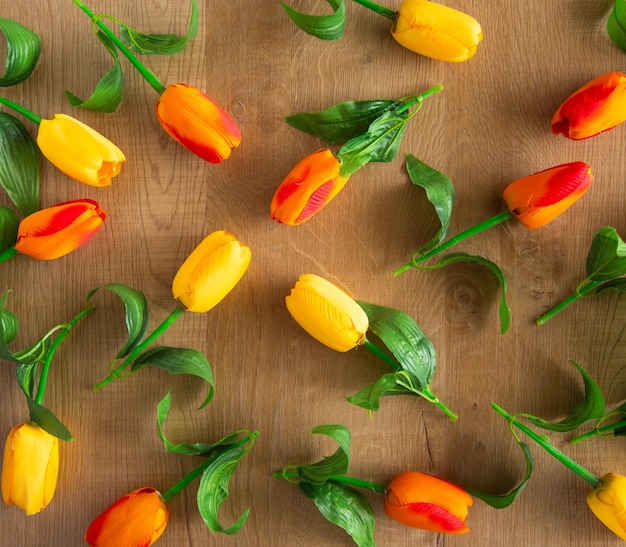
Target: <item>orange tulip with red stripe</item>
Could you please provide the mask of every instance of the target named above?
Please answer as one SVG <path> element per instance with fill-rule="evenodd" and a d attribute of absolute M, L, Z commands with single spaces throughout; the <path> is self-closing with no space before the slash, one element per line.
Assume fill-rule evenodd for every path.
<path fill-rule="evenodd" d="M 304 158 L 291 170 L 274 194 L 270 208 L 272 218 L 280 223 L 295 226 L 307 220 L 319 211 L 336 196 L 350 178 L 340 176 L 340 162 L 329 149 L 321 149 Z"/>
<path fill-rule="evenodd" d="M 164 90 L 156 104 L 156 115 L 163 128 L 169 135 L 186 148 L 206 161 L 213 163 L 218 163 L 230 156 L 232 149 L 238 147 L 241 141 L 241 133 L 233 119 L 214 101 L 198 88 L 182 83 L 170 85 Z"/>
<path fill-rule="evenodd" d="M 19 225 L 15 251 L 40 260 L 48 260 L 58 258 L 72 252 L 93 237 L 102 225 L 106 215 L 97 202 L 89 199 L 80 199 L 61 203 L 38 211 L 24 218 Z"/>
<path fill-rule="evenodd" d="M 562 134 L 566 137 L 575 140 L 587 139 L 613 128 L 626 120 L 626 74 L 619 72 L 610 72 L 593 79 L 575 92 L 562 104 L 553 116 L 551 129 L 554 134 Z"/>
<path fill-rule="evenodd" d="M 92 522 L 84 536 L 85 540 L 93 547 L 147 547 L 157 541 L 165 530 L 169 519 L 169 507 L 158 491 L 150 487 L 146 487 L 135 490 L 116 501 Z"/>
<path fill-rule="evenodd" d="M 469 531 L 465 523 L 468 515 L 468 508 L 473 504 L 473 499 L 465 490 L 454 484 L 433 476 L 416 472 L 405 472 L 393 478 L 387 487 L 385 493 L 384 510 L 389 517 L 405 525 L 430 531 L 454 534 L 462 534 Z"/>

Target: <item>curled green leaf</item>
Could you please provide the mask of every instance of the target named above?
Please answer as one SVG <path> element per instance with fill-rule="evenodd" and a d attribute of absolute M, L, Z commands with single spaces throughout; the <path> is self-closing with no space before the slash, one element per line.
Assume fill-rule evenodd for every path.
<path fill-rule="evenodd" d="M 24 81 L 29 77 L 35 69 L 41 52 L 41 41 L 39 36 L 22 25 L 12 20 L 0 17 L 0 31 L 4 36 L 6 43 L 7 56 L 5 62 L 5 70 L 3 75 L 0 79 L 0 87 L 6 87 L 15 85 Z"/>
<path fill-rule="evenodd" d="M 333 14 L 327 15 L 310 15 L 299 12 L 284 3 L 281 4 L 288 15 L 301 30 L 320 39 L 331 41 L 337 40 L 343 36 L 345 24 L 345 15 L 346 13 L 344 0 L 327 0 L 333 9 Z"/>
<path fill-rule="evenodd" d="M 615 45 L 626 52 L 626 2 L 623 0 L 617 0 L 609 16 L 607 23 L 607 32 L 610 38 L 615 44 Z"/>

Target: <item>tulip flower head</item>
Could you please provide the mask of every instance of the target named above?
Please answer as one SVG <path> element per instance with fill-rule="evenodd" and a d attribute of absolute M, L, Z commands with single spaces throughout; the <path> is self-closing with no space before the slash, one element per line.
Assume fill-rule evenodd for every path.
<path fill-rule="evenodd" d="M 599 479 L 599 485 L 589 491 L 587 498 L 587 503 L 597 518 L 622 539 L 626 541 L 626 477 L 613 473 L 608 473 Z"/>
<path fill-rule="evenodd" d="M 387 515 L 394 520 L 409 526 L 426 530 L 454 534 L 460 534 L 468 532 L 469 528 L 465 525 L 468 512 L 468 507 L 472 505 L 473 499 L 466 491 L 454 484 L 430 475 L 414 472 L 406 472 L 394 477 L 387 487 L 385 494 L 384 508 Z"/>
<path fill-rule="evenodd" d="M 320 342 L 337 351 L 346 352 L 364 342 L 369 325 L 369 320 L 364 310 L 346 293 L 330 282 L 314 274 L 303 274 L 299 278 L 295 286 L 285 300 L 287 308 L 295 320 L 312 336 Z"/>
<path fill-rule="evenodd" d="M 188 257 L 175 275 L 172 285 L 172 291 L 173 295 L 185 311 L 202 313 L 208 311 L 218 304 L 235 286 L 243 276 L 251 260 L 251 252 L 249 248 L 237 241 L 234 235 L 224 231 L 216 231 L 205 238 Z"/>
<path fill-rule="evenodd" d="M 169 85 L 163 92 L 156 104 L 156 114 L 159 121 L 166 132 L 179 143 L 201 158 L 212 163 L 218 163 L 228 158 L 234 148 L 238 147 L 241 141 L 241 134 L 239 128 L 230 116 L 216 103 L 203 92 L 195 87 L 181 83 Z"/>
<path fill-rule="evenodd" d="M 80 199 L 61 203 L 38 211 L 24 218 L 19 225 L 15 250 L 30 257 L 42 260 L 49 260 L 61 257 L 73 251 L 85 243 L 94 236 L 101 226 L 106 216 L 106 212 L 101 210 L 97 202 L 87 199 Z"/>
<path fill-rule="evenodd" d="M 561 134 L 570 139 L 580 140 L 589 138 L 611 129 L 626 120 L 626 74 L 619 72 L 610 72 L 593 79 L 570 96 L 558 109 L 552 119 L 552 133 Z"/>
<path fill-rule="evenodd" d="M 92 522 L 84 536 L 89 545 L 93 547 L 146 547 L 153 544 L 164 532 L 168 522 L 170 513 L 168 504 L 164 501 L 160 493 L 153 488 L 147 487 L 135 490 L 119 499 Z"/>
<path fill-rule="evenodd" d="M 319 211 L 336 196 L 350 178 L 340 176 L 340 163 L 333 153 L 328 149 L 320 149 L 301 160 L 289 173 L 274 194 L 270 208 L 272 218 L 280 223 L 295 226 L 307 220 Z"/>
<path fill-rule="evenodd" d="M 3 461 L 2 474 L 2 496 L 5 503 L 9 506 L 14 504 L 25 511 L 28 516 L 43 510 L 50 502 L 56 489 L 59 463 L 58 439 L 31 422 L 14 427 L 9 434 L 6 443 Z"/>

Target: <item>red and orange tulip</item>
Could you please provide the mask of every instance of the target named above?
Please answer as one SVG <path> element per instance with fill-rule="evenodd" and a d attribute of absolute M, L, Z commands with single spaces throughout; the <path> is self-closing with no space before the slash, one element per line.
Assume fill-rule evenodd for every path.
<path fill-rule="evenodd" d="M 626 120 L 626 74 L 621 72 L 610 72 L 593 79 L 575 92 L 562 104 L 553 116 L 551 129 L 554 134 L 562 134 L 566 137 L 575 140 L 587 139 L 613 128 Z"/>
<path fill-rule="evenodd" d="M 43 209 L 32 214 L 23 219 L 19 226 L 15 250 L 36 259 L 47 260 L 58 258 L 72 252 L 93 237 L 102 225 L 106 215 L 97 202 L 89 199 L 82 199 L 65 202 Z"/>
<path fill-rule="evenodd" d="M 116 501 L 92 522 L 84 536 L 85 540 L 93 547 L 147 547 L 157 541 L 166 529 L 170 514 L 169 507 L 158 491 L 150 487 L 146 487 L 135 490 Z"/>
<path fill-rule="evenodd" d="M 230 156 L 232 149 L 238 147 L 241 141 L 241 133 L 233 119 L 215 102 L 203 92 L 197 88 L 183 83 L 169 85 L 163 92 L 156 104 L 156 115 L 163 128 L 169 135 L 186 148 L 206 161 L 213 163 L 218 163 Z"/>
<path fill-rule="evenodd" d="M 457 485 L 433 476 L 416 472 L 405 472 L 393 478 L 385 490 L 384 510 L 389 517 L 405 525 L 430 531 L 454 534 L 461 534 L 469 531 L 465 523 L 468 515 L 468 507 L 472 505 L 473 499 L 467 492 Z"/>
<path fill-rule="evenodd" d="M 270 210 L 272 218 L 280 223 L 295 226 L 309 219 L 335 197 L 348 181 L 348 177 L 340 176 L 340 162 L 329 149 L 320 149 L 301 160 L 290 172 L 275 192 L 271 203 Z"/>
<path fill-rule="evenodd" d="M 50 502 L 55 492 L 59 465 L 58 439 L 45 431 L 33 422 L 14 426 L 7 438 L 3 461 L 2 474 L 2 496 L 5 503 L 9 506 L 14 504 L 24 510 L 27 515 L 35 514 L 45 508 Z"/>

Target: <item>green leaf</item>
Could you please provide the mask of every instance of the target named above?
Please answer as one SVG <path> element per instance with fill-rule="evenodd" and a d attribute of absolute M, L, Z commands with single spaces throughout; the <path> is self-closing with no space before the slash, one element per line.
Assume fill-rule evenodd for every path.
<path fill-rule="evenodd" d="M 594 237 L 586 260 L 586 268 L 587 278 L 592 281 L 607 281 L 621 276 L 626 273 L 626 245 L 613 227 L 607 226 L 601 229 Z"/>
<path fill-rule="evenodd" d="M 326 481 L 330 476 L 343 474 L 347 472 L 349 464 L 349 456 L 351 437 L 349 429 L 341 425 L 321 425 L 313 428 L 312 433 L 326 435 L 330 437 L 339 444 L 339 448 L 330 456 L 324 458 L 316 463 L 303 465 L 297 467 L 300 479 L 307 482 L 315 484 L 320 484 Z"/>
<path fill-rule="evenodd" d="M 335 105 L 323 111 L 316 113 L 300 113 L 285 118 L 285 122 L 299 130 L 313 135 L 331 144 L 342 144 L 366 132 L 371 123 L 386 111 L 402 106 L 402 101 L 381 99 L 383 100 L 346 101 Z"/>
<path fill-rule="evenodd" d="M 8 113 L 0 112 L 0 183 L 22 215 L 27 216 L 39 210 L 40 204 L 39 163 L 39 152 L 35 143 L 22 122 Z"/>
<path fill-rule="evenodd" d="M 34 399 L 39 369 L 41 361 L 39 361 L 32 363 L 19 363 L 16 369 L 18 383 L 27 398 Z"/>
<path fill-rule="evenodd" d="M 607 32 L 611 40 L 622 50 L 626 51 L 626 2 L 623 0 L 617 0 L 609 16 L 607 23 Z"/>
<path fill-rule="evenodd" d="M 424 387 L 429 384 L 435 372 L 436 364 L 436 355 L 434 347 L 431 342 L 424 334 L 417 323 L 408 315 L 400 310 L 359 301 L 358 303 L 364 310 L 368 317 L 370 330 L 379 337 L 391 352 L 403 369 L 411 373 L 419 382 L 419 387 Z"/>
<path fill-rule="evenodd" d="M 203 473 L 200 482 L 197 494 L 197 503 L 199 511 L 204 521 L 212 532 L 219 532 L 231 535 L 239 531 L 247 519 L 250 509 L 246 509 L 239 519 L 226 529 L 221 524 L 218 517 L 219 508 L 229 494 L 228 488 L 229 482 L 240 461 L 254 445 L 254 436 L 246 446 L 234 446 L 218 454 Z"/>
<path fill-rule="evenodd" d="M 15 314 L 9 310 L 5 309 L 0 309 L 0 322 L 2 331 L 2 335 L 4 339 L 7 344 L 13 341 L 17 336 L 19 328 L 19 321 Z"/>
<path fill-rule="evenodd" d="M 172 374 L 187 374 L 196 376 L 205 380 L 209 385 L 209 393 L 199 408 L 206 406 L 212 399 L 214 395 L 213 380 L 213 375 L 211 367 L 204 354 L 196 350 L 187 348 L 176 348 L 165 346 L 159 346 L 141 354 L 132 364 L 131 370 L 135 371 L 145 366 L 152 366 L 163 369 Z"/>
<path fill-rule="evenodd" d="M 566 418 L 558 422 L 551 422 L 536 416 L 525 415 L 533 424 L 544 429 L 559 432 L 567 432 L 575 429 L 584 423 L 591 420 L 600 419 L 604 416 L 605 407 L 602 393 L 598 385 L 582 367 L 573 361 L 569 360 L 583 376 L 585 390 L 585 394 L 584 398 L 573 410 Z"/>
<path fill-rule="evenodd" d="M 447 235 L 449 230 L 451 215 L 455 198 L 455 189 L 451 180 L 442 173 L 430 167 L 409 153 L 406 157 L 406 168 L 411 181 L 414 185 L 422 187 L 426 191 L 427 199 L 433 204 L 436 213 L 441 223 L 441 227 L 432 239 L 426 243 L 423 247 L 418 250 L 418 254 L 424 254 L 441 243 Z"/>
<path fill-rule="evenodd" d="M 202 457 L 210 457 L 216 453 L 228 448 L 237 442 L 239 436 L 238 432 L 233 433 L 225 437 L 213 444 L 201 443 L 188 443 L 172 444 L 166 437 L 163 431 L 163 425 L 169 412 L 171 401 L 171 395 L 169 391 L 164 398 L 157 404 L 157 429 L 159 437 L 162 441 L 167 451 L 177 454 L 201 456 Z"/>
<path fill-rule="evenodd" d="M 453 263 L 462 262 L 473 264 L 478 264 L 486 267 L 490 269 L 496 277 L 500 283 L 501 289 L 501 298 L 499 310 L 501 328 L 500 333 L 503 334 L 508 330 L 510 321 L 510 314 L 508 306 L 506 302 L 506 296 L 507 284 L 505 276 L 499 267 L 494 263 L 483 257 L 470 255 L 463 253 L 452 253 L 444 256 L 438 264 L 430 266 L 424 266 L 420 264 L 415 265 L 416 268 L 424 270 L 435 270 Z"/>
<path fill-rule="evenodd" d="M 20 24 L 12 20 L 0 17 L 0 29 L 6 41 L 7 56 L 5 62 L 5 68 L 3 76 L 0 79 L 0 87 L 6 87 L 15 85 L 27 79 L 32 73 L 36 67 L 41 51 L 41 40 L 36 34 Z"/>
<path fill-rule="evenodd" d="M 346 398 L 348 402 L 371 411 L 378 411 L 380 407 L 380 398 L 385 395 L 391 395 L 395 390 L 397 386 L 397 371 L 391 373 L 387 373 L 382 376 L 374 383 L 355 394 Z M 396 394 L 404 394 L 404 389 L 402 392 Z"/>
<path fill-rule="evenodd" d="M 2 315 L 2 321 L 0 321 L 0 359 L 14 362 L 18 361 L 13 355 L 8 346 L 8 345 L 13 338 L 13 327 L 7 322 L 5 322 L 5 314 L 8 310 L 5 309 L 6 300 L 10 291 L 8 291 L 0 297 L 0 312 Z"/>
<path fill-rule="evenodd" d="M 507 494 L 501 495 L 494 495 L 467 488 L 464 489 L 471 495 L 483 501 L 489 505 L 497 509 L 505 508 L 512 504 L 513 502 L 522 491 L 524 489 L 530 478 L 533 470 L 533 460 L 531 452 L 527 444 L 518 440 L 518 443 L 525 457 L 527 464 L 525 477 L 520 484 Z"/>
<path fill-rule="evenodd" d="M 612 279 L 614 280 L 607 281 L 597 286 L 594 290 L 594 295 L 598 295 L 605 292 L 617 291 L 622 292 L 626 292 L 626 279 L 624 278 Z"/>
<path fill-rule="evenodd" d="M 58 331 L 66 328 L 67 324 L 59 324 L 54 327 L 32 345 L 13 353 L 13 358 L 20 363 L 27 364 L 38 363 L 44 359 L 53 341 L 53 337 Z"/>
<path fill-rule="evenodd" d="M 184 49 L 189 41 L 196 36 L 198 30 L 199 8 L 198 10 L 197 0 L 192 0 L 191 13 L 187 32 L 185 36 L 179 36 L 175 34 L 144 34 L 120 22 L 120 33 L 123 40 L 130 50 L 143 54 L 172 55 L 178 53 Z"/>
<path fill-rule="evenodd" d="M 347 485 L 332 481 L 321 484 L 313 484 L 306 482 L 301 482 L 298 486 L 301 492 L 313 501 L 322 515 L 330 522 L 340 527 L 347 532 L 359 547 L 375 547 L 374 537 L 375 519 L 369 500 L 365 495 Z"/>
<path fill-rule="evenodd" d="M 98 37 L 112 56 L 114 61 L 114 66 L 101 78 L 93 92 L 89 98 L 85 100 L 81 99 L 67 90 L 65 92 L 67 99 L 72 106 L 105 113 L 110 113 L 116 111 L 123 99 L 123 74 L 116 47 L 110 38 L 97 28 L 96 33 Z"/>
<path fill-rule="evenodd" d="M 367 132 L 348 141 L 338 151 L 337 156 L 341 164 L 340 169 L 341 176 L 346 177 L 351 175 L 366 164 L 370 162 L 391 162 L 397 154 L 410 114 L 406 110 L 399 114 L 396 110 L 385 112 L 370 124 Z"/>
<path fill-rule="evenodd" d="M 90 291 L 86 299 L 88 302 L 96 292 L 103 288 L 113 292 L 121 298 L 125 306 L 125 318 L 129 339 L 116 355 L 116 359 L 127 356 L 141 343 L 149 323 L 149 314 L 147 300 L 143 293 L 120 283 L 112 283 L 95 288 Z"/>
<path fill-rule="evenodd" d="M 50 434 L 64 441 L 70 441 L 74 438 L 65 425 L 48 409 L 32 400 L 33 399 L 27 396 L 27 401 L 30 414 L 30 420 L 34 422 Z"/>
<path fill-rule="evenodd" d="M 17 215 L 13 210 L 6 207 L 0 207 L 0 252 L 5 251 L 16 243 L 19 224 L 19 221 Z"/>
<path fill-rule="evenodd" d="M 327 0 L 333 9 L 333 14 L 329 15 L 310 15 L 299 12 L 284 3 L 281 4 L 288 15 L 301 30 L 320 39 L 332 41 L 341 38 L 344 32 L 346 10 L 344 0 Z"/>

